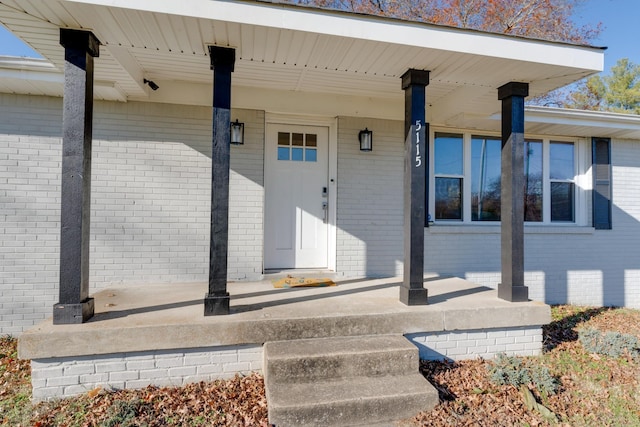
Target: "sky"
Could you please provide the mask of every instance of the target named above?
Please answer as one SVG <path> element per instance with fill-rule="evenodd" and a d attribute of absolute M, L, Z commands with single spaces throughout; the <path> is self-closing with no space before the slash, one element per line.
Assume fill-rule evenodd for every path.
<path fill-rule="evenodd" d="M 578 6 L 574 14 L 575 22 L 595 25 L 601 21 L 603 30 L 598 38 L 591 42 L 596 46 L 606 46 L 604 70 L 606 74 L 619 59 L 626 58 L 636 64 L 640 64 L 640 20 L 640 0 L 587 0 Z"/>
<path fill-rule="evenodd" d="M 611 67 L 621 58 L 628 58 L 636 64 L 640 64 L 640 20 L 640 0 L 585 0 L 575 9 L 574 18 L 576 23 L 596 25 L 601 22 L 603 26 L 603 30 L 599 37 L 591 43 L 596 46 L 606 46 L 604 71 L 607 75 Z M 32 50 L 0 25 L 0 55 L 39 57 L 37 53 Z"/>

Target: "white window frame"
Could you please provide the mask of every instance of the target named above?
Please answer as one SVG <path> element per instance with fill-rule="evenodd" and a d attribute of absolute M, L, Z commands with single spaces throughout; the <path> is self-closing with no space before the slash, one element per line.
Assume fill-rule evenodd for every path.
<path fill-rule="evenodd" d="M 470 177 L 470 150 L 467 154 L 467 135 L 462 132 L 446 132 L 439 131 L 432 133 L 430 147 L 430 169 L 432 182 L 430 188 L 433 188 L 433 203 L 430 203 L 430 207 L 429 212 L 433 212 L 432 217 L 435 218 L 435 184 L 436 178 L 444 178 L 461 179 L 462 185 L 461 193 L 462 205 L 462 219 L 444 219 L 438 220 L 439 222 L 452 223 L 458 223 L 463 222 L 466 216 L 465 210 L 467 206 L 467 199 L 468 195 L 466 189 L 467 185 L 467 181 Z M 435 174 L 435 133 L 459 134 L 463 137 L 462 146 L 462 175 L 456 174 Z"/>
<path fill-rule="evenodd" d="M 437 225 L 455 225 L 494 226 L 500 223 L 499 221 L 471 221 L 471 215 L 471 142 L 472 136 L 480 136 L 501 138 L 500 134 L 475 130 L 463 130 L 444 128 L 432 128 L 430 132 L 429 156 L 429 207 L 430 223 Z M 525 134 L 525 140 L 542 140 L 543 148 L 543 222 L 531 222 L 525 221 L 525 227 L 547 226 L 562 227 L 588 226 L 588 194 L 591 189 L 590 179 L 589 148 L 586 140 L 582 138 L 574 138 L 558 136 L 551 136 L 529 135 Z M 463 134 L 463 161 L 464 175 L 460 177 L 463 183 L 462 196 L 463 201 L 462 220 L 435 220 L 435 175 L 434 171 L 435 161 L 435 133 Z M 550 190 L 551 180 L 549 176 L 550 164 L 550 144 L 552 142 L 570 142 L 574 144 L 574 180 L 572 181 L 575 185 L 574 204 L 574 222 L 551 222 Z"/>

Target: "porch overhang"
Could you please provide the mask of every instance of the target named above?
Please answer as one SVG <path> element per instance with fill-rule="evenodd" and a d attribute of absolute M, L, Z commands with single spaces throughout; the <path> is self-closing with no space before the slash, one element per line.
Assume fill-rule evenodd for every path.
<path fill-rule="evenodd" d="M 43 5 L 35 0 L 7 0 L 0 3 L 0 22 L 39 52 L 58 70 L 62 69 L 63 53 L 56 41 L 59 28 L 90 29 L 102 41 L 101 56 L 96 62 L 96 82 L 111 90 L 96 91 L 96 98 L 125 101 L 138 100 L 185 104 L 210 105 L 211 86 L 207 45 L 234 47 L 237 53 L 235 73 L 233 106 L 237 108 L 255 108 L 255 90 L 259 91 L 261 107 L 283 112 L 300 110 L 279 104 L 273 94 L 285 91 L 297 102 L 312 96 L 342 104 L 340 113 L 402 119 L 403 95 L 398 82 L 406 69 L 422 69 L 431 71 L 429 91 L 429 123 L 443 125 L 460 125 L 501 111 L 494 89 L 509 81 L 528 82 L 533 97 L 603 70 L 603 51 L 599 48 L 534 40 L 406 21 L 266 2 L 250 1 L 188 0 L 178 2 L 166 0 L 52 0 Z M 372 101 L 381 100 L 395 107 L 387 110 L 379 108 L 366 112 L 360 107 L 345 108 L 350 98 Z M 62 96 L 62 82 L 50 81 L 46 89 L 31 88 L 29 93 Z M 151 91 L 142 83 L 145 78 L 157 83 L 162 90 Z M 24 89 L 9 87 L 18 93 Z"/>

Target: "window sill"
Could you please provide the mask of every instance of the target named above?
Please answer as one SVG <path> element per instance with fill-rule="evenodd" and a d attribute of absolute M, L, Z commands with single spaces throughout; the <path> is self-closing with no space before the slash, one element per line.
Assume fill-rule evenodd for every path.
<path fill-rule="evenodd" d="M 500 224 L 488 224 L 480 225 L 464 223 L 454 224 L 441 224 L 436 223 L 431 225 L 425 230 L 429 234 L 500 234 Z M 589 226 L 581 226 L 573 224 L 556 224 L 552 225 L 547 224 L 543 225 L 525 225 L 524 232 L 525 235 L 547 234 L 558 235 L 590 235 L 594 234 L 594 228 Z"/>

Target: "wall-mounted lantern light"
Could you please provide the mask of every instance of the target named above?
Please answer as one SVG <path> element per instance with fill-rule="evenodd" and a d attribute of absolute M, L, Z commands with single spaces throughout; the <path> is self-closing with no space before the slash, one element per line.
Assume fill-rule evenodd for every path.
<path fill-rule="evenodd" d="M 372 151 L 372 131 L 368 130 L 368 128 L 364 128 L 366 129 L 359 132 L 359 136 L 360 150 L 363 151 L 367 152 Z"/>
<path fill-rule="evenodd" d="M 230 133 L 231 133 L 230 138 L 230 144 L 240 145 L 244 144 L 244 123 L 239 122 L 237 118 L 235 122 L 231 122 Z"/>

